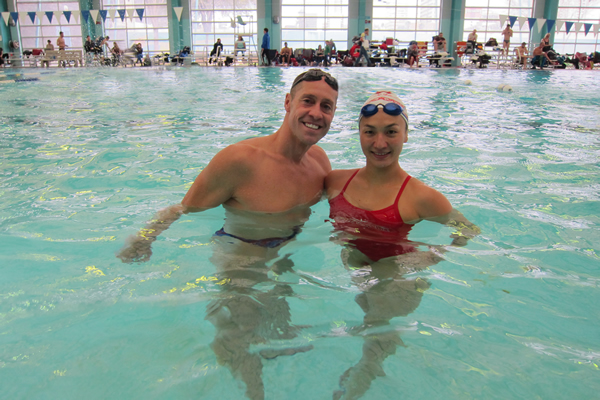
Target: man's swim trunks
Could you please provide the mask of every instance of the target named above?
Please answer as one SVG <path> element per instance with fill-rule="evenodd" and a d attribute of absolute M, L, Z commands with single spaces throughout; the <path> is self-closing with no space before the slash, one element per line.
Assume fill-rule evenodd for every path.
<path fill-rule="evenodd" d="M 273 248 L 277 247 L 290 240 L 297 236 L 300 231 L 300 226 L 295 226 L 292 231 L 292 234 L 286 237 L 279 237 L 259 239 L 248 239 L 233 235 L 226 232 L 222 228 L 214 234 L 217 236 L 225 236 L 234 238 L 243 242 L 247 243 L 261 247 L 269 248 Z"/>

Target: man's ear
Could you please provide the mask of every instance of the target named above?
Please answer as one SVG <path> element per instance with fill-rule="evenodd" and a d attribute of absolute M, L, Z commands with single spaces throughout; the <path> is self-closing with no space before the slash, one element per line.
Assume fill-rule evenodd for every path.
<path fill-rule="evenodd" d="M 284 103 L 284 107 L 286 111 L 286 112 L 290 112 L 290 105 L 292 98 L 290 93 L 287 93 L 285 99 Z"/>

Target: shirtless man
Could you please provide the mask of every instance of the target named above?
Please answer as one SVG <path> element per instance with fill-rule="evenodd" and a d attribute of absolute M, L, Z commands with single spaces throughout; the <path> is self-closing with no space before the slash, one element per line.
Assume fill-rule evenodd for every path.
<path fill-rule="evenodd" d="M 550 63 L 551 63 L 551 61 L 546 52 L 543 51 L 544 45 L 545 47 L 545 43 L 543 40 L 533 51 L 532 56 L 533 54 L 533 58 L 531 62 L 532 64 L 532 69 L 536 69 L 536 65 L 540 66 L 540 69 L 543 69 L 543 67 Z"/>
<path fill-rule="evenodd" d="M 277 285 L 269 291 L 252 288 L 256 283 L 269 280 L 267 262 L 274 260 L 272 270 L 290 269 L 292 261 L 285 257 L 279 257 L 278 251 L 297 235 L 310 214 L 310 207 L 321 199 L 324 189 L 324 181 L 331 168 L 327 155 L 321 148 L 315 145 L 328 131 L 335 112 L 338 94 L 337 80 L 319 69 L 311 69 L 297 76 L 289 93 L 285 97 L 284 106 L 286 113 L 281 127 L 270 136 L 248 139 L 229 146 L 217 153 L 199 175 L 181 202 L 158 212 L 152 221 L 129 239 L 126 245 L 117 255 L 124 262 L 148 261 L 152 253 L 151 245 L 163 231 L 184 214 L 201 211 L 223 205 L 227 214 L 224 227 L 213 235 L 211 260 L 224 284 L 220 286 L 223 296 L 215 295 L 215 300 L 208 306 L 206 318 L 216 327 L 215 340 L 211 345 L 219 363 L 229 368 L 234 376 L 246 383 L 246 396 L 251 399 L 264 399 L 261 357 L 249 349 L 251 343 L 265 343 L 271 338 L 290 338 L 295 336 L 294 326 L 290 325 L 289 310 L 284 296 L 292 290 L 286 285 Z"/>
<path fill-rule="evenodd" d="M 64 33 L 61 31 L 57 40 L 57 43 L 56 41 L 59 50 L 65 50 L 66 46 L 65 40 L 64 37 Z"/>
<path fill-rule="evenodd" d="M 281 57 L 282 64 L 285 64 L 289 66 L 292 55 L 292 49 L 288 47 L 288 43 L 284 41 L 284 47 L 282 48 L 280 53 Z"/>
<path fill-rule="evenodd" d="M 503 37 L 504 35 L 503 48 L 503 55 L 505 52 L 508 56 L 508 54 L 510 43 L 510 39 L 513 35 L 513 31 L 510 24 L 508 22 L 506 27 L 502 32 Z"/>
<path fill-rule="evenodd" d="M 528 50 L 526 46 L 526 42 L 523 42 L 520 47 L 515 48 L 515 52 L 517 57 L 517 63 L 522 64 L 524 70 L 526 67 L 526 65 L 528 57 Z"/>

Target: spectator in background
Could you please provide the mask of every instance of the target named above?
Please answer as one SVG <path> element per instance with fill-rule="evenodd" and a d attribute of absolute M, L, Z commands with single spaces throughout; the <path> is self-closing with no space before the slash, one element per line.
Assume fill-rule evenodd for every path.
<path fill-rule="evenodd" d="M 220 38 L 218 38 L 216 43 L 214 45 L 209 57 L 209 64 L 211 64 L 214 57 L 214 61 L 217 62 L 218 58 L 219 58 L 221 53 L 223 50 L 223 45 Z"/>
<path fill-rule="evenodd" d="M 284 41 L 284 46 L 281 51 L 280 53 L 281 57 L 281 63 L 284 64 L 289 65 L 292 55 L 292 49 L 288 47 L 288 43 Z"/>
<path fill-rule="evenodd" d="M 140 66 L 143 66 L 143 48 L 141 43 L 136 43 L 138 44 L 134 44 L 134 52 L 136 59 L 134 62 L 134 66 L 139 60 Z"/>
<path fill-rule="evenodd" d="M 336 58 L 336 65 L 338 62 L 337 51 L 336 46 L 333 40 L 334 39 L 330 39 L 329 43 L 330 45 L 331 51 L 330 55 L 331 53 L 330 60 L 332 56 Z"/>
<path fill-rule="evenodd" d="M 324 51 L 322 47 L 322 45 L 319 45 L 316 51 L 316 52 L 315 56 L 317 65 L 320 65 L 323 61 L 324 63 Z"/>
<path fill-rule="evenodd" d="M 235 43 L 235 56 L 237 56 L 239 52 L 241 52 L 243 57 L 246 50 L 246 45 L 242 35 L 238 35 L 238 38 L 236 42 Z"/>
<path fill-rule="evenodd" d="M 506 27 L 502 32 L 503 37 L 504 35 L 503 46 L 503 55 L 505 51 L 507 55 L 508 54 L 510 43 L 510 39 L 513 35 L 513 31 L 510 24 L 508 22 Z"/>
<path fill-rule="evenodd" d="M 528 50 L 526 46 L 526 42 L 522 42 L 521 46 L 515 48 L 515 52 L 517 57 L 517 63 L 522 65 L 525 70 L 527 62 L 528 56 Z"/>
<path fill-rule="evenodd" d="M 416 41 L 411 41 L 409 45 L 408 51 L 407 54 L 407 60 L 408 64 L 412 69 L 413 63 L 417 62 L 416 63 L 416 67 L 418 68 L 419 57 L 418 50 L 418 45 Z"/>
<path fill-rule="evenodd" d="M 264 33 L 262 42 L 261 47 L 261 62 L 264 64 L 262 65 L 266 65 L 270 66 L 271 65 L 271 61 L 269 57 L 270 41 L 270 37 L 268 33 L 268 28 L 264 28 Z M 266 57 L 266 61 L 265 63 L 265 59 Z"/>
<path fill-rule="evenodd" d="M 361 35 L 359 48 L 359 57 L 356 58 L 354 66 L 358 66 L 359 62 L 362 57 L 366 58 L 367 66 L 372 66 L 368 52 L 370 44 L 368 38 L 369 33 L 369 29 L 367 27 Z"/>

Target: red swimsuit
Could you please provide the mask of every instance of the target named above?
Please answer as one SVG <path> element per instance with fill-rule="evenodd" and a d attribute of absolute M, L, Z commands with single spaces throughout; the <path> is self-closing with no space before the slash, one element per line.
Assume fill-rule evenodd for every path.
<path fill-rule="evenodd" d="M 346 183 L 341 192 L 334 198 L 330 200 L 330 216 L 334 221 L 334 228 L 353 234 L 359 238 L 348 241 L 355 247 L 373 261 L 377 261 L 384 258 L 412 252 L 417 250 L 409 242 L 407 237 L 413 225 L 404 223 L 398 209 L 398 201 L 411 177 L 407 176 L 403 183 L 393 204 L 383 209 L 372 211 L 359 208 L 349 203 L 344 196 L 346 190 L 350 182 L 358 172 L 358 169 Z"/>

